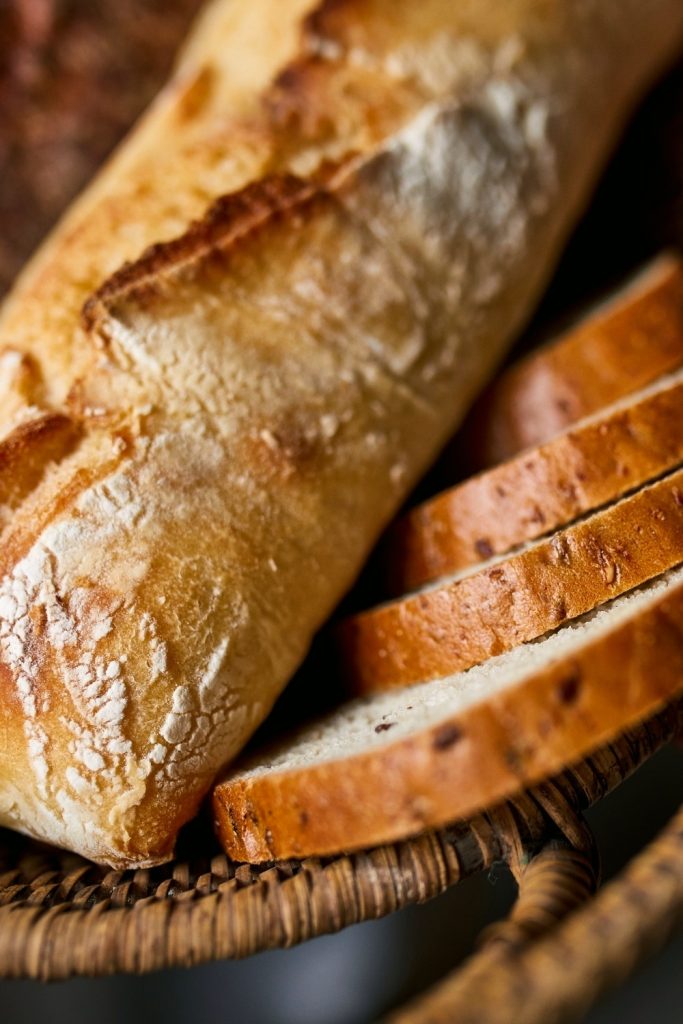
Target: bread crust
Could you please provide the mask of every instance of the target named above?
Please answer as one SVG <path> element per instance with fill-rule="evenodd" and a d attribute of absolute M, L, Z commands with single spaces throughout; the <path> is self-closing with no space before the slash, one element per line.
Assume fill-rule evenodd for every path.
<path fill-rule="evenodd" d="M 500 375 L 478 400 L 466 420 L 458 444 L 473 472 L 503 461 L 532 446 L 541 445 L 577 421 L 650 384 L 659 377 L 683 366 L 683 261 L 673 253 L 660 258 L 622 295 L 586 318 L 562 337 L 518 362 Z"/>
<path fill-rule="evenodd" d="M 218 0 L 205 14 L 173 79 L 139 129 L 48 241 L 3 307 L 0 340 L 36 360 L 43 386 L 41 411 L 64 414 L 79 426 L 79 442 L 18 505 L 2 535 L 0 594 L 0 822 L 117 866 L 150 864 L 171 856 L 176 831 L 196 810 L 218 769 L 240 751 L 306 653 L 312 636 L 355 577 L 372 545 L 528 315 L 629 109 L 683 36 L 683 12 L 673 0 L 629 0 L 590 0 L 570 9 L 544 0 L 451 4 L 394 0 L 349 0 L 315 7 L 305 0 Z M 600 115 L 605 131 L 588 131 Z"/>
<path fill-rule="evenodd" d="M 46 413 L 21 421 L 0 443 L 0 524 L 29 495 L 35 490 L 44 474 L 48 471 L 51 465 L 64 459 L 77 444 L 79 433 L 77 425 L 67 416 L 57 413 Z"/>
<path fill-rule="evenodd" d="M 670 386 L 587 422 L 480 475 L 474 477 L 414 508 L 391 527 L 383 543 L 382 558 L 391 593 L 402 594 L 551 532 L 671 470 L 683 460 L 683 423 L 679 412 L 683 404 L 683 381 L 672 382 Z"/>
<path fill-rule="evenodd" d="M 212 797 L 216 831 L 226 852 L 236 860 L 253 862 L 328 854 L 394 841 L 472 815 L 558 772 L 656 711 L 683 691 L 683 588 L 679 585 L 659 602 L 612 631 L 522 681 L 429 727 L 392 742 L 390 729 L 385 743 L 361 753 L 296 769 L 267 771 L 254 777 L 240 777 L 239 769 L 217 784 Z M 259 763 L 256 757 L 244 770 Z"/>
<path fill-rule="evenodd" d="M 640 585 L 683 561 L 683 470 L 679 470 L 664 479 L 525 550 L 468 575 L 352 617 L 338 626 L 337 644 L 351 693 L 366 694 L 451 675 L 537 637 Z"/>

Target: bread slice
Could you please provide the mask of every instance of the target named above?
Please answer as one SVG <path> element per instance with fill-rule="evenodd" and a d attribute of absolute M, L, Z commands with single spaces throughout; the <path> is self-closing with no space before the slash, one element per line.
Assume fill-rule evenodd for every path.
<path fill-rule="evenodd" d="M 255 862 L 271 859 L 320 855 L 396 840 L 474 813 L 558 771 L 657 710 L 683 690 L 683 568 L 679 568 L 541 641 L 528 644 L 449 679 L 353 702 L 269 753 L 263 753 L 226 777 L 214 790 L 213 807 L 218 833 L 229 856 Z"/>
<path fill-rule="evenodd" d="M 543 541 L 534 542 L 509 559 L 493 559 L 479 570 L 450 577 L 425 590 L 349 618 L 337 628 L 340 653 L 352 693 L 370 693 L 445 676 L 467 668 L 539 636 L 662 573 L 683 561 L 683 468 L 678 471 Z"/>
<path fill-rule="evenodd" d="M 573 423 L 635 391 L 683 365 L 683 262 L 674 254 L 659 257 L 627 287 L 560 338 L 512 366 L 496 380 L 475 405 L 461 433 L 458 445 L 471 469 L 480 469 L 501 462 L 526 448 L 543 443 Z"/>
<path fill-rule="evenodd" d="M 683 370 L 663 378 L 631 398 L 624 399 L 559 436 L 453 488 L 414 508 L 390 530 L 383 546 L 383 559 L 392 593 L 403 593 L 548 533 L 666 473 L 683 460 Z"/>

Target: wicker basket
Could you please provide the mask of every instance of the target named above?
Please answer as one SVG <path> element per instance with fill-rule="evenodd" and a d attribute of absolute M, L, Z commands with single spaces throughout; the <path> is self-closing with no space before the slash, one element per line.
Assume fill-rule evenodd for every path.
<path fill-rule="evenodd" d="M 187 855 L 162 868 L 132 872 L 108 871 L 70 855 L 5 832 L 0 840 L 0 976 L 48 980 L 194 965 L 211 959 L 247 956 L 263 950 L 288 946 L 434 897 L 456 882 L 501 860 L 507 863 L 520 884 L 520 896 L 508 920 L 484 933 L 481 951 L 460 972 L 396 1019 L 416 1021 L 538 1022 L 571 1018 L 663 941 L 683 915 L 683 816 L 631 869 L 584 910 L 559 928 L 557 924 L 591 896 L 598 882 L 594 843 L 581 815 L 682 730 L 683 702 L 678 702 L 556 778 L 475 819 L 398 844 L 336 858 L 270 864 L 256 868 L 235 864 L 216 850 L 209 832 L 199 827 L 186 837 Z M 596 931 L 610 942 L 590 942 Z M 647 900 L 635 898 L 647 886 Z M 560 1015 L 547 1016 L 551 1005 Z"/>

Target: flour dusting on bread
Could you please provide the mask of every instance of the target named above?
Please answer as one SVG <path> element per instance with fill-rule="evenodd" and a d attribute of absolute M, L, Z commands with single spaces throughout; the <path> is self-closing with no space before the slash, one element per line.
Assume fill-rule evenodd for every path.
<path fill-rule="evenodd" d="M 530 0 L 509 3 L 388 0 L 214 0 L 159 102 L 25 271 L 0 316 L 0 352 L 13 351 L 1 380 L 13 400 L 0 410 L 0 434 L 30 405 L 74 424 L 75 439 L 53 455 L 33 435 L 25 450 L 36 471 L 8 501 L 0 551 L 1 640 L 0 675 L 0 809 L 0 820 L 121 868 L 170 858 L 178 829 L 195 814 L 218 769 L 238 753 L 306 654 L 312 637 L 353 581 L 380 532 L 446 439 L 532 309 L 628 112 L 683 37 L 683 13 L 674 0 L 591 0 L 566 7 Z"/>

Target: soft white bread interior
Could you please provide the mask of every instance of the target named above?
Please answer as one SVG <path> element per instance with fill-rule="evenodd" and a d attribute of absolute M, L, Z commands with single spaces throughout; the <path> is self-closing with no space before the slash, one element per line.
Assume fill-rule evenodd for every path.
<path fill-rule="evenodd" d="M 2 310 L 0 346 L 20 369 L 0 399 L 4 451 L 22 449 L 32 471 L 5 503 L 0 570 L 0 822 L 117 866 L 150 864 L 170 857 L 178 828 L 194 814 L 216 771 L 239 751 L 302 659 L 315 632 L 357 574 L 373 542 L 447 437 L 531 309 L 631 107 L 682 41 L 683 13 L 679 0 L 513 0 L 504 4 L 490 0 L 325 0 L 218 0 L 204 17 L 173 81 L 132 138 L 38 254 Z M 53 415 L 52 427 L 24 435 L 27 422 Z M 60 437 L 50 448 L 45 432 L 59 427 Z"/>
<path fill-rule="evenodd" d="M 678 568 L 542 640 L 524 645 L 451 678 L 354 701 L 272 751 L 263 751 L 216 786 L 213 805 L 218 833 L 227 852 L 236 859 L 254 861 L 327 854 L 393 840 L 472 814 L 569 765 L 683 692 L 683 569 Z"/>

